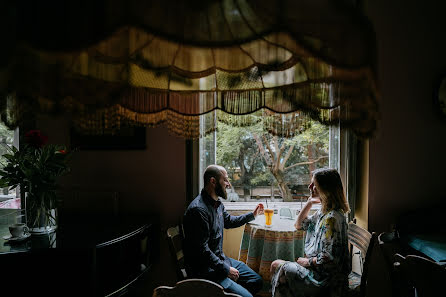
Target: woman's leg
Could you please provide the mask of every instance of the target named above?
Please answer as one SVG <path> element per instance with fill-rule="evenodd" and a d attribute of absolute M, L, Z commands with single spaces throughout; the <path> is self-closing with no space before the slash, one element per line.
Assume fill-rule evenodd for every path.
<path fill-rule="evenodd" d="M 314 285 L 308 278 L 309 270 L 294 262 L 283 261 L 281 262 L 279 261 L 275 263 L 275 270 L 273 270 L 272 278 L 271 282 L 272 286 L 272 295 L 277 297 L 278 296 L 312 296 L 318 293 L 319 288 L 314 286 Z"/>
<path fill-rule="evenodd" d="M 270 270 L 270 275 L 272 276 L 278 267 L 282 264 L 286 262 L 286 261 L 278 259 L 276 260 L 271 263 Z"/>

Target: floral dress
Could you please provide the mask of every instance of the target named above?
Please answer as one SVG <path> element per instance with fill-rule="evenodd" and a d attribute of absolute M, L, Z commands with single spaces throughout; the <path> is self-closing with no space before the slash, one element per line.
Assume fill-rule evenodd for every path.
<path fill-rule="evenodd" d="M 316 265 L 307 268 L 300 265 L 295 262 L 286 262 L 277 268 L 272 277 L 272 295 L 276 297 L 281 296 L 311 296 L 316 295 L 322 290 L 326 290 L 330 292 L 330 296 L 342 296 L 344 291 L 348 286 L 348 275 L 351 269 L 350 256 L 349 258 L 347 231 L 348 226 L 346 218 L 344 214 L 341 210 L 332 210 L 324 214 L 320 210 L 303 220 L 302 229 L 306 231 L 305 242 L 305 257 L 310 259 L 316 257 Z"/>

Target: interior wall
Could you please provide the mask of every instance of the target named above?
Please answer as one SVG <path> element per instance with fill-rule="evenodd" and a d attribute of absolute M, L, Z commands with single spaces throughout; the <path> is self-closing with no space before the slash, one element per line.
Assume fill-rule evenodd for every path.
<path fill-rule="evenodd" d="M 123 214 L 132 213 L 144 214 L 159 213 L 161 226 L 160 243 L 160 261 L 151 273 L 150 279 L 147 283 L 149 295 L 154 286 L 164 284 L 173 284 L 167 282 L 176 278 L 172 259 L 170 255 L 165 232 L 169 226 L 175 225 L 184 212 L 186 197 L 185 140 L 169 134 L 166 128 L 160 127 L 158 128 L 148 128 L 146 132 L 147 148 L 143 150 L 102 150 L 78 151 L 74 153 L 71 163 L 71 173 L 62 179 L 61 183 L 64 188 L 76 188 L 88 191 L 117 191 L 119 195 L 119 213 Z M 49 138 L 50 143 L 70 145 L 69 124 L 67 118 L 40 117 L 36 126 L 43 131 Z M 90 201 L 84 206 L 88 208 L 95 201 Z"/>
<path fill-rule="evenodd" d="M 357 193 L 358 197 L 355 204 L 355 216 L 357 225 L 363 228 L 368 229 L 368 196 L 369 164 L 369 144 L 368 139 L 364 141 L 359 141 L 357 147 L 358 159 L 357 175 L 356 179 L 358 183 Z"/>
<path fill-rule="evenodd" d="M 399 215 L 410 209 L 419 208 L 442 202 L 446 196 L 441 190 L 444 185 L 444 166 L 446 162 L 446 118 L 441 118 L 434 107 L 432 98 L 434 82 L 442 72 L 446 72 L 446 40 L 445 36 L 446 22 L 444 15 L 446 8 L 446 1 L 412 1 L 398 0 L 392 1 L 375 0 L 367 2 L 366 11 L 374 25 L 377 39 L 378 61 L 378 73 L 381 96 L 379 103 L 381 115 L 377 136 L 370 141 L 368 212 L 369 229 L 376 231 L 387 231 Z"/>

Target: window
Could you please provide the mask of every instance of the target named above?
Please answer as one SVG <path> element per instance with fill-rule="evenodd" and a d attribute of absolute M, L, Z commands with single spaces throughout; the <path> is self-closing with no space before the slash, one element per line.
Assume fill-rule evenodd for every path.
<path fill-rule="evenodd" d="M 202 177 L 206 167 L 211 164 L 218 164 L 224 166 L 228 172 L 232 186 L 228 193 L 228 200 L 224 202 L 227 209 L 242 210 L 249 210 L 259 202 L 272 201 L 275 208 L 280 208 L 284 204 L 293 209 L 299 209 L 306 200 L 309 194 L 308 187 L 313 169 L 323 167 L 336 168 L 340 173 L 344 186 L 344 190 L 350 205 L 349 219 L 353 218 L 356 193 L 356 152 L 357 140 L 353 133 L 340 128 L 340 125 L 327 127 L 316 121 L 311 122 L 302 133 L 292 138 L 286 139 L 265 134 L 262 129 L 263 113 L 259 111 L 251 116 L 258 119 L 258 123 L 254 125 L 246 125 L 240 128 L 225 124 L 225 115 L 218 110 L 200 117 L 201 134 L 205 135 L 216 122 L 218 130 L 199 139 L 198 150 L 199 160 L 198 179 L 199 189 L 203 187 Z M 293 67 L 282 73 L 272 72 L 265 76 L 263 82 L 266 87 L 271 87 L 295 82 L 300 76 L 298 69 Z M 211 87 L 206 79 L 200 79 L 200 83 L 205 90 Z M 334 112 L 347 112 L 344 110 L 335 110 Z"/>
<path fill-rule="evenodd" d="M 211 164 L 218 164 L 224 166 L 228 173 L 232 186 L 228 191 L 228 200 L 224 202 L 227 209 L 240 210 L 244 209 L 244 203 L 247 209 L 251 209 L 256 203 L 268 201 L 277 209 L 283 206 L 298 210 L 306 200 L 309 194 L 308 186 L 311 179 L 311 172 L 315 169 L 322 167 L 330 167 L 340 169 L 340 135 L 338 127 L 328 127 L 314 121 L 302 133 L 291 138 L 283 138 L 263 132 L 261 116 L 259 122 L 253 126 L 237 127 L 228 125 L 221 121 L 217 122 L 218 130 L 200 139 L 199 145 L 200 175 L 201 178 L 206 167 Z M 203 181 L 200 177 L 200 190 L 203 186 Z M 201 118 L 205 121 L 206 117 Z"/>
<path fill-rule="evenodd" d="M 12 146 L 18 147 L 18 128 L 14 130 L 9 129 L 2 123 L 0 123 L 0 168 L 4 168 L 6 160 L 2 155 L 7 154 Z M 0 208 L 5 208 L 20 209 L 21 207 L 19 195 L 19 191 L 16 189 L 9 190 L 6 186 L 5 188 L 1 188 L 0 199 Z"/>

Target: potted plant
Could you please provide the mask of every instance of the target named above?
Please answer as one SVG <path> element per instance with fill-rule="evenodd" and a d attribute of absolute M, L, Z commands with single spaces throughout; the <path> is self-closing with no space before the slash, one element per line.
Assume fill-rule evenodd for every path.
<path fill-rule="evenodd" d="M 25 196 L 25 207 L 27 224 L 31 233 L 46 233 L 54 231 L 57 226 L 56 204 L 57 198 L 56 191 L 58 187 L 57 182 L 59 177 L 69 172 L 68 162 L 71 156 L 65 146 L 52 144 L 47 144 L 47 137 L 42 134 L 40 130 L 31 130 L 25 134 L 25 145 L 19 150 L 13 146 L 9 148 L 9 153 L 2 155 L 7 160 L 5 166 L 0 172 L 0 187 L 8 186 L 12 189 L 20 185 L 21 197 Z"/>

